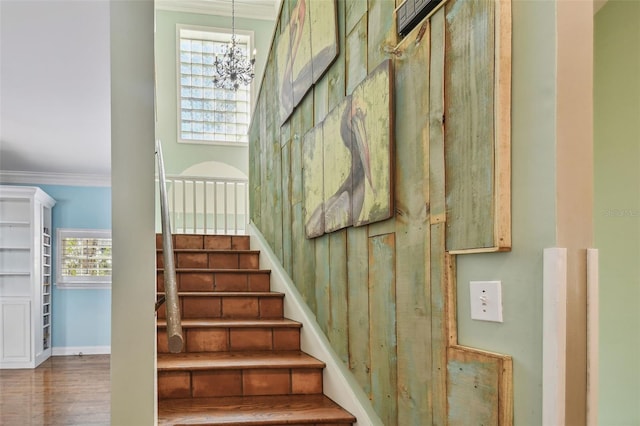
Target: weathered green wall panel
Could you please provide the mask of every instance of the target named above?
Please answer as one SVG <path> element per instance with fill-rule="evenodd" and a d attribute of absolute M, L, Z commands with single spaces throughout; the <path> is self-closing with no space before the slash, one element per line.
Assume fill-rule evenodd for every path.
<path fill-rule="evenodd" d="M 430 415 L 428 388 L 425 384 L 430 382 L 431 370 L 431 323 L 429 265 L 429 222 L 427 213 L 429 182 L 428 156 L 429 128 L 429 82 L 425 77 L 429 72 L 429 39 L 425 24 L 425 31 L 414 32 L 399 46 L 404 60 L 396 62 L 395 77 L 396 99 L 395 110 L 398 117 L 402 117 L 415 125 L 396 127 L 396 141 L 416 141 L 412 144 L 396 143 L 396 234 L 397 273 L 396 278 L 398 361 L 398 425 L 421 425 Z"/>
<path fill-rule="evenodd" d="M 328 336 L 331 325 L 330 323 L 331 295 L 330 251 L 329 239 L 329 235 L 325 235 L 315 240 L 315 264 L 316 268 L 315 272 L 316 280 L 315 294 L 316 304 L 316 318 L 324 333 Z"/>
<path fill-rule="evenodd" d="M 375 408 L 385 425 L 393 425 L 398 424 L 397 363 L 396 316 L 396 277 L 395 234 L 386 234 L 369 238 L 369 278 L 370 296 L 369 300 L 370 308 L 371 357 L 372 369 L 371 373 L 372 401 Z"/>
<path fill-rule="evenodd" d="M 444 89 L 442 75 L 444 71 L 444 36 L 445 14 L 444 9 L 440 9 L 431 19 L 430 23 L 431 29 L 431 35 L 430 44 L 431 48 L 430 63 L 430 72 L 429 115 L 430 120 L 429 133 L 429 156 L 430 166 L 429 170 L 430 190 L 430 220 L 431 224 L 446 222 L 445 190 L 444 127 Z"/>
<path fill-rule="evenodd" d="M 452 251 L 495 247 L 494 228 L 494 106 L 494 2 L 451 0 L 446 6 L 446 18 L 445 35 L 446 39 L 445 60 L 445 140 L 447 215 L 447 249 Z"/>
<path fill-rule="evenodd" d="M 348 275 L 347 270 L 347 234 L 346 230 L 342 230 L 329 235 L 329 254 L 330 276 L 330 301 L 328 338 L 336 352 L 346 365 L 348 364 L 348 337 L 347 282 Z"/>
<path fill-rule="evenodd" d="M 291 271 L 293 258 L 292 241 L 292 230 L 291 175 L 291 144 L 288 139 L 289 135 L 283 129 L 281 136 L 281 144 L 283 139 L 287 141 L 281 145 L 282 191 L 282 243 L 283 259 L 282 264 L 286 271 Z"/>
<path fill-rule="evenodd" d="M 261 227 L 261 223 L 260 219 L 261 215 L 261 196 L 260 185 L 262 181 L 261 176 L 260 161 L 261 155 L 259 133 L 259 127 L 254 125 L 249 128 L 249 138 L 251 146 L 249 152 L 249 185 L 250 189 L 249 196 L 249 200 L 250 216 L 252 221 L 259 227 Z M 252 120 L 259 120 L 257 109 Z"/>
<path fill-rule="evenodd" d="M 356 86 L 361 83 L 367 75 L 367 15 L 364 15 L 349 34 L 346 39 L 346 95 L 351 94 Z"/>
<path fill-rule="evenodd" d="M 328 110 L 330 111 L 340 103 L 345 96 L 346 81 L 345 70 L 345 34 L 344 30 L 345 22 L 345 0 L 337 0 L 338 23 L 339 33 L 339 42 L 340 50 L 337 58 L 325 76 L 328 82 Z"/>
<path fill-rule="evenodd" d="M 351 32 L 353 28 L 361 19 L 367 12 L 368 4 L 368 0 L 350 0 L 346 2 L 346 22 L 345 33 L 347 34 Z"/>
<path fill-rule="evenodd" d="M 446 371 L 445 367 L 447 360 L 447 345 L 446 334 L 447 330 L 445 304 L 445 297 L 446 267 L 444 250 L 445 244 L 445 223 L 439 223 L 431 226 L 430 241 L 430 279 L 431 321 L 431 385 L 428 391 L 431 402 L 431 412 L 433 425 L 445 425 L 447 416 L 446 383 Z"/>
<path fill-rule="evenodd" d="M 368 261 L 369 257 L 367 227 L 347 228 L 347 254 L 348 261 L 347 265 L 348 279 L 348 333 L 349 367 L 352 372 L 366 393 L 370 395 L 371 387 L 370 374 L 371 364 L 369 346 L 370 348 L 369 312 Z"/>
<path fill-rule="evenodd" d="M 395 11 L 395 4 L 393 0 L 369 0 L 368 25 L 368 72 L 372 71 L 385 60 L 391 56 L 386 52 L 395 48 L 397 42 L 396 27 L 394 9 Z"/>
<path fill-rule="evenodd" d="M 430 123 L 429 130 L 429 189 L 430 211 L 430 285 L 431 315 L 431 384 L 430 393 L 433 425 L 444 425 L 447 413 L 446 388 L 446 354 L 445 293 L 444 289 L 446 277 L 445 251 L 446 226 L 444 137 L 443 128 L 444 100 L 441 73 L 435 70 L 444 70 L 444 32 L 445 22 L 444 9 L 440 9 L 431 19 L 431 38 L 429 112 Z"/>
<path fill-rule="evenodd" d="M 282 264 L 284 259 L 283 254 L 283 191 L 282 182 L 283 184 L 282 171 L 281 146 L 279 139 L 274 139 L 272 145 L 273 158 L 272 163 L 273 172 L 272 175 L 272 185 L 269 189 L 273 188 L 274 196 L 271 201 L 271 216 L 273 225 L 273 250 L 276 255 Z"/>
<path fill-rule="evenodd" d="M 447 394 L 449 409 L 448 417 L 450 426 L 467 426 L 472 424 L 485 425 L 499 425 L 498 409 L 499 401 L 499 387 L 500 365 L 497 360 L 465 353 L 461 351 L 452 351 L 452 356 L 447 365 L 447 371 L 449 386 L 447 390 Z"/>

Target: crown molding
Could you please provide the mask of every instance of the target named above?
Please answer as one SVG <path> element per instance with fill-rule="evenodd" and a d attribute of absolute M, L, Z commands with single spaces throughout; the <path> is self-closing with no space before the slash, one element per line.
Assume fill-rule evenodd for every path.
<path fill-rule="evenodd" d="M 155 6 L 157 10 L 215 15 L 218 16 L 231 16 L 231 0 L 155 0 Z M 274 21 L 276 17 L 276 8 L 279 4 L 279 0 L 237 0 L 235 6 L 235 17 Z"/>
<path fill-rule="evenodd" d="M 49 173 L 33 172 L 11 171 L 0 171 L 0 184 L 34 184 L 55 185 L 78 186 L 111 187 L 111 176 L 107 175 L 76 174 L 68 173 Z"/>

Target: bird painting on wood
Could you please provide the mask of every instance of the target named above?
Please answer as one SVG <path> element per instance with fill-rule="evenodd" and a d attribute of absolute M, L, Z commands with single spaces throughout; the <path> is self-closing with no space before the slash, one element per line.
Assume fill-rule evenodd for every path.
<path fill-rule="evenodd" d="M 372 182 L 370 164 L 369 143 L 365 124 L 366 114 L 360 102 L 349 97 L 327 117 L 322 127 L 324 148 L 324 177 L 323 181 L 324 193 L 323 201 L 313 209 L 307 219 L 306 226 L 307 236 L 314 237 L 353 225 L 353 217 L 359 217 L 363 205 L 366 184 L 375 192 L 375 188 L 370 187 Z M 310 188 L 305 193 L 312 193 L 314 189 Z M 306 166 L 311 169 L 312 165 Z"/>
<path fill-rule="evenodd" d="M 352 96 L 346 98 L 318 125 L 305 136 L 303 150 L 305 209 L 305 225 L 307 238 L 312 238 L 350 226 L 357 226 L 386 219 L 392 215 L 391 190 L 391 169 L 392 130 L 390 80 L 390 64 L 387 60 L 355 89 Z"/>
<path fill-rule="evenodd" d="M 393 138 L 393 116 L 392 112 L 393 100 L 391 85 L 391 61 L 385 61 L 370 73 L 365 80 L 356 87 L 352 95 L 352 105 L 364 112 L 359 114 L 355 110 L 352 116 L 360 118 L 353 123 L 364 128 L 353 135 L 366 134 L 366 145 L 370 154 L 366 161 L 369 185 L 359 188 L 364 192 L 356 197 L 354 192 L 354 199 L 358 204 L 354 204 L 353 226 L 358 226 L 387 219 L 392 216 L 393 212 L 391 190 L 393 182 L 392 166 Z M 365 153 L 364 147 L 355 152 Z"/>
<path fill-rule="evenodd" d="M 324 195 L 324 164 L 323 157 L 324 153 L 323 134 L 323 125 L 315 127 L 305 134 L 303 141 L 303 172 L 305 227 L 307 237 L 312 238 L 320 236 L 324 233 L 324 211 L 323 207 Z"/>
<path fill-rule="evenodd" d="M 281 124 L 285 122 L 312 86 L 323 74 L 338 54 L 337 23 L 335 0 L 325 1 L 298 0 L 291 10 L 289 21 L 284 30 L 279 36 L 277 49 L 278 79 Z"/>

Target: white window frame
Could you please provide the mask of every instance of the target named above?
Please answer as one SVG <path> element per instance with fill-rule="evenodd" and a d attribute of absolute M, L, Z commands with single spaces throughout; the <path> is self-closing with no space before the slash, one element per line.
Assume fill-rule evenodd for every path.
<path fill-rule="evenodd" d="M 176 67 L 175 83 L 176 87 L 176 139 L 178 143 L 208 145 L 233 146 L 246 148 L 249 142 L 236 142 L 213 140 L 200 140 L 182 139 L 181 134 L 181 114 L 182 110 L 181 103 L 181 90 L 180 45 L 181 31 L 184 30 L 196 32 L 201 32 L 204 40 L 208 38 L 215 41 L 230 42 L 232 33 L 231 28 L 226 28 L 192 25 L 176 24 L 176 53 L 175 57 Z M 252 54 L 254 45 L 254 31 L 235 29 L 236 39 L 240 42 L 247 43 L 247 53 Z M 251 122 L 251 117 L 253 110 L 255 85 L 251 83 L 249 89 L 248 118 L 248 126 Z"/>
<path fill-rule="evenodd" d="M 58 228 L 56 234 L 56 287 L 64 289 L 110 289 L 112 282 L 112 275 L 107 276 L 85 277 L 74 277 L 62 276 L 62 264 L 63 256 L 62 241 L 66 238 L 105 238 L 112 239 L 111 230 L 97 229 L 80 229 Z"/>

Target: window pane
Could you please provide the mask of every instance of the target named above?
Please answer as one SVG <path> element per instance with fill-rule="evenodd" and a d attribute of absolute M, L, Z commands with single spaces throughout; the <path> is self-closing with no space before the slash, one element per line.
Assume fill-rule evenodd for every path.
<path fill-rule="evenodd" d="M 111 277 L 111 238 L 93 238 L 63 237 L 61 243 L 61 256 L 60 273 L 61 277 Z"/>
<path fill-rule="evenodd" d="M 249 87 L 241 87 L 238 91 L 215 88 L 213 84 L 214 66 L 217 57 L 226 53 L 228 48 L 228 42 L 214 40 L 228 39 L 228 35 L 212 33 L 204 39 L 193 38 L 193 32 L 189 33 L 189 38 L 182 36 L 186 33 L 181 32 L 180 43 L 180 73 L 178 79 L 180 90 L 180 136 L 182 140 L 241 142 L 246 140 L 247 125 L 249 120 Z M 246 43 L 240 43 L 241 52 L 247 53 L 248 49 Z"/>

